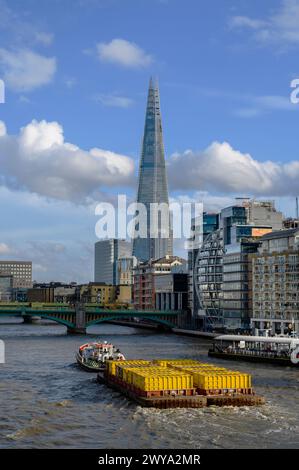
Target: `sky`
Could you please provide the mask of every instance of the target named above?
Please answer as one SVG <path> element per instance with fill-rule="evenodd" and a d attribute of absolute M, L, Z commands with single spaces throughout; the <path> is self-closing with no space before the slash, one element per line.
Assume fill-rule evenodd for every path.
<path fill-rule="evenodd" d="M 93 280 L 93 247 L 96 240 L 95 225 L 98 219 L 94 212 L 97 202 L 115 201 L 117 194 L 125 194 L 134 201 L 144 121 L 147 92 L 150 75 L 159 80 L 165 151 L 171 200 L 203 201 L 206 210 L 217 210 L 232 203 L 237 195 L 276 200 L 276 207 L 288 216 L 295 216 L 295 197 L 299 192 L 299 150 L 298 142 L 299 104 L 291 103 L 291 82 L 299 78 L 299 0 L 134 0 L 0 0 L 0 77 L 5 85 L 5 102 L 0 104 L 0 259 L 33 260 L 33 278 L 39 281 L 71 281 L 84 282 Z"/>

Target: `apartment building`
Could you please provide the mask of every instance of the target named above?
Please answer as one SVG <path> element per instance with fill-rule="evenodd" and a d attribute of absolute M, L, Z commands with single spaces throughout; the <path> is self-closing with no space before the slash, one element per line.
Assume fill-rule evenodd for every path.
<path fill-rule="evenodd" d="M 272 333 L 286 333 L 292 330 L 299 331 L 299 228 L 290 229 L 277 231 L 266 235 L 261 238 L 261 245 L 257 254 L 253 256 L 253 264 L 252 268 L 253 276 L 253 313 L 251 323 L 252 328 L 262 330 L 267 329 L 271 329 Z"/>

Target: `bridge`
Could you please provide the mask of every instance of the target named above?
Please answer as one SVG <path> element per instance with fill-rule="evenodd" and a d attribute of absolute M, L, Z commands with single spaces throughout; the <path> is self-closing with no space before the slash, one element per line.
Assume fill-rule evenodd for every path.
<path fill-rule="evenodd" d="M 50 304 L 34 306 L 34 304 L 6 304 L 0 305 L 0 319 L 7 316 L 16 317 L 23 317 L 25 322 L 36 317 L 53 321 L 67 327 L 67 332 L 71 334 L 85 334 L 86 330 L 89 326 L 113 320 L 128 320 L 136 318 L 153 322 L 160 325 L 167 330 L 178 326 L 179 318 L 181 311 L 136 310 L 132 309 L 108 309 L 97 307 L 93 307 L 87 306 L 81 303 L 77 303 L 69 306 L 60 306 L 56 304 Z"/>

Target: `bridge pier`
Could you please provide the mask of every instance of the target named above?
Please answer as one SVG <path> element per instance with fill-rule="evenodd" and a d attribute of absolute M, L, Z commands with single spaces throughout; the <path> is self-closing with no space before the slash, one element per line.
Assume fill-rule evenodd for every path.
<path fill-rule="evenodd" d="M 67 327 L 67 334 L 78 335 L 85 335 L 86 333 L 86 328 L 69 327 Z"/>
<path fill-rule="evenodd" d="M 40 322 L 41 318 L 42 317 L 28 315 L 24 315 L 22 316 L 23 318 L 23 323 L 26 324 L 35 324 Z"/>
<path fill-rule="evenodd" d="M 69 325 L 67 328 L 67 334 L 72 334 L 85 335 L 86 333 L 86 315 L 84 307 L 82 303 L 77 303 L 75 306 L 76 316 L 75 325 L 70 327 Z"/>
<path fill-rule="evenodd" d="M 158 324 L 157 325 L 157 331 L 163 333 L 169 332 L 171 331 L 171 327 L 166 325 Z"/>

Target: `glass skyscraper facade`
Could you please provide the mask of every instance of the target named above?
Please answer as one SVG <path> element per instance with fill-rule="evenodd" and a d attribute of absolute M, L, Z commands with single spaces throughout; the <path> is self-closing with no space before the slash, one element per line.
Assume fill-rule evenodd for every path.
<path fill-rule="evenodd" d="M 158 85 L 151 78 L 149 87 L 142 150 L 139 170 L 139 174 L 137 198 L 137 203 L 143 203 L 147 210 L 147 226 L 146 237 L 135 237 L 133 243 L 133 255 L 140 261 L 144 261 L 161 258 L 168 254 L 171 255 L 173 247 L 171 219 L 168 211 L 166 218 L 164 213 L 158 211 L 157 224 L 157 235 L 153 237 L 150 230 L 153 225 L 150 216 L 150 205 L 154 203 L 167 205 L 167 211 L 169 202 L 166 172 L 161 117 L 160 101 Z M 136 229 L 138 233 L 139 228 L 137 223 Z M 167 231 L 163 233 L 166 226 Z"/>

